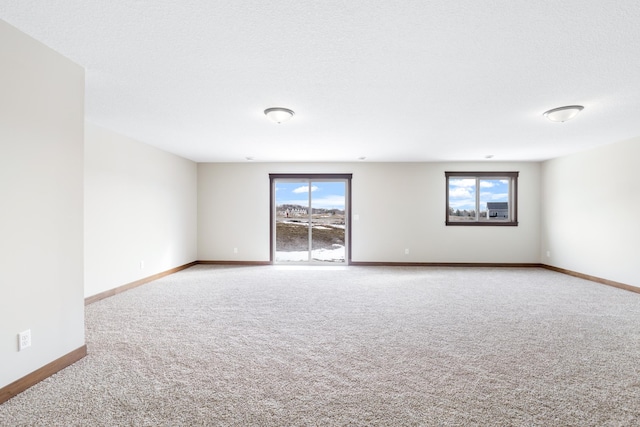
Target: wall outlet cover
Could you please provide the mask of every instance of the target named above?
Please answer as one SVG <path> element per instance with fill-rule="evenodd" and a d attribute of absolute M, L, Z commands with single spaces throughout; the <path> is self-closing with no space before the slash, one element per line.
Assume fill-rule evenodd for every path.
<path fill-rule="evenodd" d="M 18 336 L 18 351 L 22 351 L 26 348 L 31 346 L 31 333 L 30 329 L 27 330 L 19 333 Z"/>

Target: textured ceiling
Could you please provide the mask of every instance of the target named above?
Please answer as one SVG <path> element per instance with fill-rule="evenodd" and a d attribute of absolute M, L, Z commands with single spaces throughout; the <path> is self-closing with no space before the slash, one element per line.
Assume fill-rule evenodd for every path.
<path fill-rule="evenodd" d="M 259 161 L 354 161 L 363 156 L 369 161 L 472 161 L 494 155 L 493 160 L 541 160 L 640 136 L 640 2 L 636 0 L 526 0 L 463 1 L 277 0 L 266 1 L 152 0 L 0 0 L 0 18 L 87 68 L 86 120 L 195 161 L 244 161 L 247 156 Z M 585 105 L 585 111 L 567 123 L 551 123 L 541 115 L 545 110 L 569 104 Z M 263 114 L 264 108 L 283 105 L 297 113 L 289 123 L 273 124 Z"/>

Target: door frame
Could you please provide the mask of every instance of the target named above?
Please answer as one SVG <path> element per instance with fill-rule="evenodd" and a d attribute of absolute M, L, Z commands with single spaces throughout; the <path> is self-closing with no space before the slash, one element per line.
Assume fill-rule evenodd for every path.
<path fill-rule="evenodd" d="M 279 179 L 283 179 L 324 180 L 345 180 L 345 223 L 346 227 L 345 244 L 345 265 L 351 264 L 351 246 L 352 236 L 351 227 L 352 223 L 351 206 L 351 183 L 353 174 L 349 173 L 269 173 L 270 184 L 269 202 L 270 234 L 270 251 L 270 264 L 274 264 L 275 260 L 275 223 L 276 219 L 275 214 L 275 181 Z"/>

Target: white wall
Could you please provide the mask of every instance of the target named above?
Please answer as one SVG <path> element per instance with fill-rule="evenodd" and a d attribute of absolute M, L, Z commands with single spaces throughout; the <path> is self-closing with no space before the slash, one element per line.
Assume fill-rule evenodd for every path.
<path fill-rule="evenodd" d="M 196 260 L 197 224 L 197 167 L 195 163 L 92 124 L 86 123 L 85 170 L 85 296 L 90 296 L 188 263 Z M 143 260 L 144 268 L 139 264 Z"/>
<path fill-rule="evenodd" d="M 353 173 L 352 186 L 352 211 L 361 219 L 353 221 L 352 238 L 352 260 L 364 262 L 467 262 L 538 263 L 540 251 L 540 167 L 538 163 L 356 163 L 211 163 L 198 165 L 198 260 L 214 260 L 269 261 L 269 173 Z M 445 227 L 445 171 L 494 171 L 519 171 L 519 227 Z M 410 249 L 410 255 L 403 254 L 405 247 Z M 238 254 L 233 253 L 233 248 L 238 248 Z"/>
<path fill-rule="evenodd" d="M 542 194 L 543 200 L 541 242 L 541 259 L 546 264 L 634 286 L 640 287 L 640 259 L 638 247 L 640 240 L 640 222 L 637 217 L 640 210 L 640 193 L 636 168 L 640 155 L 640 137 L 632 140 L 617 143 L 580 153 L 544 162 L 542 166 Z"/>
<path fill-rule="evenodd" d="M 0 388 L 57 359 L 84 345 L 83 260 L 83 147 L 84 69 L 0 20 L 0 153 Z M 17 333 L 31 328 L 33 347 L 17 352 Z"/>

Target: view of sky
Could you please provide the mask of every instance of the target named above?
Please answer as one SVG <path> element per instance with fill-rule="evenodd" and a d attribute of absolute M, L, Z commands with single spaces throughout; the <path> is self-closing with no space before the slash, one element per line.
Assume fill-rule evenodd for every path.
<path fill-rule="evenodd" d="M 311 181 L 311 187 L 312 207 L 316 208 L 337 209 L 345 210 L 345 181 L 335 182 Z M 295 205 L 308 206 L 309 189 L 309 185 L 307 181 L 296 182 L 276 181 L 276 205 L 291 204 Z"/>
<path fill-rule="evenodd" d="M 458 179 L 449 179 L 449 206 L 454 209 L 467 210 L 471 210 L 475 209 L 476 192 L 477 190 L 476 179 L 472 178 L 462 178 Z M 509 184 L 509 180 L 505 179 L 480 179 L 480 211 L 486 211 L 486 202 L 508 202 Z"/>

